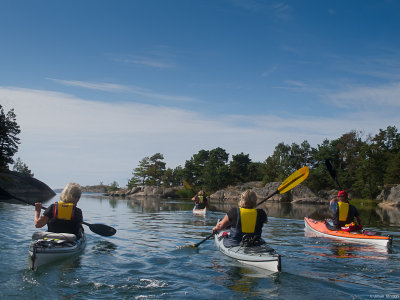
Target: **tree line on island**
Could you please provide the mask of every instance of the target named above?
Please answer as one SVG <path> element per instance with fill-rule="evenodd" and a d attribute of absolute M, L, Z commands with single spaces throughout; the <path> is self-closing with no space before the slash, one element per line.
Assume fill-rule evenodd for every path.
<path fill-rule="evenodd" d="M 303 184 L 315 192 L 336 187 L 325 166 L 325 160 L 329 159 L 336 170 L 338 179 L 343 188 L 351 192 L 353 196 L 368 199 L 375 199 L 385 185 L 392 184 L 400 184 L 400 134 L 395 126 L 389 126 L 385 129 L 379 129 L 379 133 L 374 135 L 370 134 L 364 137 L 362 132 L 353 130 L 334 140 L 326 139 L 314 148 L 306 140 L 299 144 L 294 143 L 290 145 L 282 142 L 276 146 L 272 155 L 267 157 L 264 162 L 253 162 L 248 154 L 241 153 L 235 155 L 229 160 L 230 154 L 220 147 L 210 150 L 201 150 L 184 163 L 184 167 L 166 168 L 163 154 L 159 153 L 143 158 L 132 172 L 132 177 L 127 183 L 128 188 L 146 185 L 168 187 L 186 185 L 181 193 L 191 194 L 195 190 L 203 189 L 211 193 L 228 186 L 252 181 L 273 182 L 279 182 L 283 180 L 296 170 L 304 166 L 309 166 L 310 174 L 308 178 Z M 13 170 L 33 177 L 33 173 L 19 157 L 14 161 L 13 157 L 18 151 L 20 128 L 16 120 L 16 115 L 13 109 L 6 113 L 0 104 L 0 171 L 9 171 L 9 165 L 13 165 Z M 108 186 L 110 190 L 119 188 L 115 181 Z"/>
<path fill-rule="evenodd" d="M 272 155 L 267 157 L 264 162 L 253 162 L 247 154 L 242 153 L 233 155 L 230 161 L 228 152 L 220 147 L 210 150 L 201 150 L 186 161 L 184 167 L 180 166 L 173 169 L 166 167 L 163 154 L 159 153 L 143 158 L 132 172 L 132 177 L 128 183 L 128 188 L 146 185 L 153 185 L 167 187 L 182 185 L 186 181 L 191 188 L 198 189 L 202 188 L 210 193 L 228 186 L 253 181 L 273 182 L 282 181 L 296 170 L 307 165 L 310 169 L 310 176 L 303 184 L 315 192 L 336 187 L 325 166 L 325 160 L 329 159 L 336 170 L 338 179 L 342 187 L 351 192 L 353 196 L 368 199 L 374 199 L 380 193 L 383 186 L 389 184 L 400 184 L 400 134 L 395 126 L 389 126 L 384 130 L 380 129 L 378 135 L 369 135 L 363 139 L 361 132 L 354 130 L 344 134 L 339 138 L 331 141 L 326 139 L 314 148 L 305 140 L 300 145 L 295 143 L 290 144 L 280 143 L 276 146 Z"/>

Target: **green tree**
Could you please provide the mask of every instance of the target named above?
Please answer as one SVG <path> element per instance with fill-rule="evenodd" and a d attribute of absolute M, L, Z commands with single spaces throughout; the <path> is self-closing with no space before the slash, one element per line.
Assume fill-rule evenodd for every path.
<path fill-rule="evenodd" d="M 141 160 L 138 167 L 134 169 L 132 173 L 133 177 L 129 180 L 128 185 L 129 188 L 140 185 L 156 185 L 160 186 L 162 182 L 162 178 L 165 171 L 165 167 L 166 163 L 162 161 L 164 158 L 162 154 L 156 153 L 150 157 L 146 157 Z"/>
<path fill-rule="evenodd" d="M 331 142 L 337 151 L 339 165 L 338 168 L 339 172 L 338 173 L 339 182 L 341 183 L 342 187 L 355 193 L 356 191 L 352 190 L 353 185 L 356 179 L 356 171 L 360 163 L 361 158 L 360 156 L 361 150 L 365 143 L 360 138 L 361 133 L 354 130 L 344 134 L 338 139 Z"/>
<path fill-rule="evenodd" d="M 147 171 L 149 166 L 149 157 L 144 157 L 139 163 L 138 167 L 135 168 L 132 172 L 133 177 L 129 180 L 128 184 L 128 188 L 130 188 L 141 185 L 145 185 L 148 175 Z"/>
<path fill-rule="evenodd" d="M 249 157 L 249 153 L 245 155 L 242 151 L 240 154 L 234 155 L 232 156 L 232 160 L 229 164 L 229 167 L 233 183 L 237 183 L 244 182 L 248 181 L 250 177 L 250 172 L 251 160 Z"/>
<path fill-rule="evenodd" d="M 251 162 L 249 166 L 248 167 L 248 181 L 259 181 L 263 180 L 264 175 L 266 171 L 265 168 L 265 164 L 261 162 Z"/>
<path fill-rule="evenodd" d="M 214 191 L 218 189 L 222 188 L 228 185 L 230 181 L 230 175 L 229 168 L 227 162 L 229 158 L 229 154 L 222 148 L 218 147 L 210 151 L 208 160 L 205 162 L 204 167 L 202 174 L 202 182 L 204 182 L 204 186 L 206 190 L 210 191 Z"/>
<path fill-rule="evenodd" d="M 321 144 L 318 144 L 316 148 L 312 148 L 311 152 L 310 171 L 308 179 L 303 183 L 308 186 L 311 190 L 316 191 L 322 190 L 329 187 L 331 188 L 333 187 L 337 188 L 335 183 L 329 174 L 326 168 L 325 164 L 325 160 L 328 159 L 333 163 L 331 164 L 337 165 L 336 161 L 338 156 L 335 148 L 329 140 L 325 139 Z"/>
<path fill-rule="evenodd" d="M 109 185 L 108 190 L 110 191 L 114 191 L 118 190 L 119 186 L 119 184 L 115 181 L 114 181 Z"/>
<path fill-rule="evenodd" d="M 183 184 L 183 180 L 182 167 L 180 166 L 178 166 L 174 169 L 168 168 L 164 171 L 161 181 L 162 179 L 162 186 L 165 187 L 180 186 Z"/>
<path fill-rule="evenodd" d="M 164 156 L 160 153 L 156 153 L 149 158 L 149 163 L 147 172 L 148 176 L 147 182 L 145 182 L 149 185 L 154 185 L 161 186 L 162 180 L 163 175 L 165 171 L 165 167 L 166 163 L 164 161 L 163 163 Z"/>
<path fill-rule="evenodd" d="M 191 159 L 186 161 L 184 169 L 182 171 L 183 177 L 190 185 L 202 188 L 210 192 L 226 186 L 230 181 L 230 176 L 229 167 L 227 164 L 229 154 L 223 149 L 219 147 L 209 151 L 205 150 L 200 150 L 197 154 L 193 155 Z"/>
<path fill-rule="evenodd" d="M 265 162 L 265 172 L 264 181 L 268 182 L 277 181 L 282 181 L 288 176 L 295 171 L 301 167 L 311 164 L 311 156 L 312 150 L 310 145 L 306 140 L 300 145 L 293 143 L 290 145 L 285 144 L 282 142 L 276 146 L 272 156 L 268 157 Z"/>
<path fill-rule="evenodd" d="M 20 144 L 20 139 L 16 136 L 21 132 L 19 126 L 16 121 L 16 116 L 13 109 L 5 113 L 1 104 L 0 107 L 0 170 L 9 170 L 8 165 L 14 162 L 13 158 L 14 154 L 18 151 L 18 144 Z"/>
<path fill-rule="evenodd" d="M 202 176 L 205 165 L 209 158 L 210 152 L 205 150 L 200 150 L 199 152 L 191 157 L 191 159 L 186 161 L 185 164 L 183 171 L 183 177 L 189 184 L 197 186 L 201 186 L 204 184 L 203 180 L 203 176 Z"/>
<path fill-rule="evenodd" d="M 19 172 L 23 174 L 27 175 L 31 177 L 34 177 L 34 174 L 32 172 L 25 163 L 23 163 L 21 159 L 18 157 L 15 162 L 13 166 L 13 171 Z"/>

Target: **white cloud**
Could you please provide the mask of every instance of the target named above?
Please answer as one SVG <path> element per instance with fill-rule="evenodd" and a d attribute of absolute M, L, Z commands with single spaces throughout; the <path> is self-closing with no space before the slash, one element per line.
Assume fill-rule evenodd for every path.
<path fill-rule="evenodd" d="M 329 97 L 332 101 L 335 104 L 342 107 L 355 107 L 359 106 L 364 107 L 377 107 L 381 106 L 388 107 L 400 107 L 400 101 L 399 97 L 400 93 L 400 82 L 379 86 L 362 86 L 350 87 L 345 91 L 341 91 L 337 93 L 333 94 Z"/>
<path fill-rule="evenodd" d="M 122 186 L 126 185 L 132 171 L 143 157 L 159 152 L 163 154 L 168 167 L 182 165 L 201 149 L 209 150 L 219 146 L 232 155 L 242 152 L 249 154 L 252 161 L 262 161 L 271 154 L 278 143 L 300 143 L 306 139 L 313 147 L 325 139 L 334 139 L 353 129 L 362 130 L 368 133 L 375 133 L 379 129 L 392 125 L 398 126 L 399 122 L 397 115 L 388 120 L 386 114 L 378 115 L 374 112 L 347 112 L 336 118 L 299 116 L 294 114 L 285 116 L 269 115 L 222 115 L 211 118 L 185 109 L 132 103 L 108 103 L 84 100 L 67 94 L 48 91 L 5 87 L 0 87 L 0 101 L 7 111 L 14 107 L 17 117 L 17 121 L 21 128 L 21 143 L 18 155 L 29 167 L 37 178 L 45 182 L 54 188 L 63 187 L 69 180 L 85 184 L 110 183 L 115 180 Z"/>
<path fill-rule="evenodd" d="M 48 79 L 59 83 L 64 85 L 71 86 L 81 87 L 82 88 L 95 90 L 102 91 L 118 93 L 129 93 L 155 99 L 171 101 L 176 102 L 190 102 L 199 101 L 192 97 L 173 95 L 168 95 L 154 92 L 150 90 L 143 88 L 110 83 L 90 82 L 81 81 L 73 80 L 64 80 L 48 78 Z"/>
<path fill-rule="evenodd" d="M 46 78 L 48 79 L 61 84 L 69 86 L 75 86 L 83 88 L 96 90 L 110 92 L 127 92 L 131 91 L 131 88 L 127 86 L 117 84 L 107 83 L 102 83 L 88 82 L 73 80 L 63 80 L 51 78 Z"/>

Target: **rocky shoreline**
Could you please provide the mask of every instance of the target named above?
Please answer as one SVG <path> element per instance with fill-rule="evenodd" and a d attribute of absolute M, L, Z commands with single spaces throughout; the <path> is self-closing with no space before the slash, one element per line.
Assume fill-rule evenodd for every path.
<path fill-rule="evenodd" d="M 239 200 L 241 193 L 247 189 L 252 189 L 257 195 L 260 201 L 275 192 L 282 182 L 274 182 L 268 183 L 263 186 L 261 182 L 248 182 L 235 186 L 230 186 L 209 195 L 210 203 L 231 204 L 236 204 Z M 272 202 L 290 203 L 301 204 L 323 204 L 328 202 L 337 195 L 338 191 L 334 189 L 326 191 L 321 191 L 316 194 L 311 191 L 308 187 L 300 184 L 288 192 L 283 194 L 276 194 L 267 201 Z M 166 188 L 155 186 L 145 186 L 143 187 L 135 187 L 131 189 L 121 189 L 103 194 L 110 197 L 121 197 L 130 199 L 139 198 L 171 198 L 178 197 L 178 191 L 185 187 L 176 187 Z M 380 206 L 400 207 L 400 185 L 394 185 L 383 188 L 382 192 L 376 199 L 381 201 Z"/>

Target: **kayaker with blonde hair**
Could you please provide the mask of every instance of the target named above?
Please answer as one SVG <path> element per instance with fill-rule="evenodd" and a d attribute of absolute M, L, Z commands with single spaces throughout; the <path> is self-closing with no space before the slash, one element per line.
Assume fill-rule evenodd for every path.
<path fill-rule="evenodd" d="M 256 209 L 257 203 L 257 197 L 255 192 L 251 190 L 247 190 L 242 193 L 237 207 L 232 208 L 225 216 L 222 220 L 218 222 L 216 226 L 212 229 L 212 233 L 215 234 L 231 225 L 229 234 L 224 238 L 224 247 L 232 247 L 240 245 L 244 236 L 249 237 L 254 241 L 261 240 L 262 228 L 264 223 L 267 223 L 267 215 L 263 209 Z"/>
<path fill-rule="evenodd" d="M 60 199 L 61 201 L 56 202 L 48 207 L 42 215 L 40 215 L 42 208 L 42 202 L 35 203 L 35 213 L 34 224 L 36 228 L 41 228 L 47 224 L 49 232 L 62 233 L 71 233 L 80 237 L 82 228 L 83 217 L 82 210 L 77 207 L 76 206 L 80 199 L 81 195 L 81 188 L 79 184 L 75 183 L 68 183 L 61 193 Z"/>
<path fill-rule="evenodd" d="M 206 193 L 202 190 L 200 190 L 192 199 L 192 201 L 195 201 L 195 209 L 204 209 L 207 205 L 207 200 Z"/>

